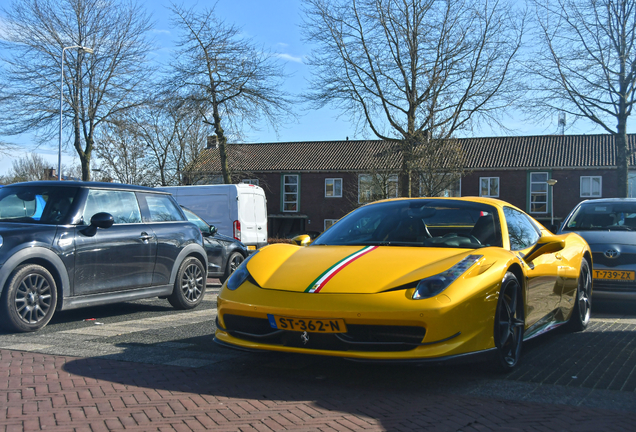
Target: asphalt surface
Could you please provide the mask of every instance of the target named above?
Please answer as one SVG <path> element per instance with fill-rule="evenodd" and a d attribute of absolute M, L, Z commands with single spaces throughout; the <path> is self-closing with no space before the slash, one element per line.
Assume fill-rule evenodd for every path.
<path fill-rule="evenodd" d="M 592 322 L 585 332 L 570 334 L 559 329 L 524 343 L 522 363 L 509 375 L 494 374 L 486 365 L 472 364 L 434 366 L 366 364 L 331 358 L 271 353 L 248 353 L 224 348 L 213 343 L 217 285 L 213 285 L 198 309 L 184 312 L 174 310 L 166 300 L 154 299 L 57 313 L 50 324 L 39 332 L 28 334 L 0 333 L 0 376 L 9 378 L 0 378 L 0 430 L 131 430 L 185 430 L 208 429 L 239 430 L 369 430 L 408 430 L 421 429 L 458 430 L 636 430 L 636 303 L 594 303 Z M 163 401 L 195 400 L 191 408 L 185 407 L 185 413 L 171 408 L 148 423 L 137 419 L 130 412 L 149 406 L 134 397 L 127 402 L 123 393 L 155 390 Z M 65 373 L 72 377 L 69 383 L 87 389 L 95 401 L 80 403 L 83 415 L 73 420 L 73 403 L 58 382 Z M 53 380 L 39 396 L 52 401 L 51 410 L 28 404 L 38 380 Z M 125 407 L 116 409 L 111 395 L 106 399 L 117 417 L 100 410 L 105 387 L 114 390 Z M 68 409 L 71 420 L 46 420 L 48 413 Z M 93 406 L 112 423 L 88 418 L 86 405 Z M 214 419 L 224 403 L 239 407 L 229 415 Z M 55 409 L 55 397 L 64 392 L 64 403 Z M 204 414 L 209 421 L 187 422 Z M 275 422 L 282 412 L 292 417 Z M 39 375 L 34 365 L 44 365 Z M 29 409 L 40 413 L 29 416 Z"/>

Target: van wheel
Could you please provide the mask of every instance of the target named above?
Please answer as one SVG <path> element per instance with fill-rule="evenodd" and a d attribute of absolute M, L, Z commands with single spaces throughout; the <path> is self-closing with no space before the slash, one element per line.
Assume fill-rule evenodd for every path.
<path fill-rule="evenodd" d="M 26 264 L 17 267 L 12 273 L 5 287 L 2 298 L 2 310 L 0 314 L 3 326 L 10 330 L 21 332 L 30 332 L 38 330 L 48 324 L 54 313 L 57 301 L 57 289 L 54 279 L 49 271 L 40 265 Z"/>
<path fill-rule="evenodd" d="M 167 299 L 173 307 L 180 310 L 191 309 L 197 306 L 202 300 L 205 292 L 206 282 L 206 276 L 203 264 L 197 258 L 191 257 L 187 257 L 181 264 L 177 276 L 172 294 Z"/>
<path fill-rule="evenodd" d="M 230 256 L 226 265 L 226 269 L 224 275 L 220 279 L 222 285 L 229 277 L 240 265 L 245 259 L 241 253 L 237 252 L 233 252 Z"/>

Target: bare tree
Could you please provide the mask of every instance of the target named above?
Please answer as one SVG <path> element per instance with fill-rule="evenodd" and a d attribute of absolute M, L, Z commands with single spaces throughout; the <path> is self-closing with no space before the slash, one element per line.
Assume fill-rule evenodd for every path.
<path fill-rule="evenodd" d="M 215 15 L 214 7 L 200 12 L 172 4 L 173 23 L 181 32 L 176 60 L 173 65 L 174 71 L 173 85 L 186 92 L 190 101 L 197 104 L 205 123 L 212 126 L 219 146 L 222 172 L 225 183 L 232 183 L 226 146 L 228 130 L 239 134 L 244 124 L 256 128 L 261 120 L 275 128 L 284 117 L 291 114 L 290 97 L 282 88 L 285 73 L 275 54 L 255 45 L 253 41 L 242 36 L 239 28 L 226 23 Z"/>
<path fill-rule="evenodd" d="M 617 195 L 625 198 L 628 193 L 628 172 L 629 154 L 626 131 L 628 118 L 631 114 L 634 105 L 636 78 L 636 0 L 535 0 L 535 7 L 538 38 L 541 42 L 529 56 L 526 66 L 531 76 L 527 81 L 529 93 L 532 97 L 527 105 L 537 117 L 544 118 L 557 112 L 565 112 L 579 118 L 588 119 L 614 136 L 617 168 Z"/>
<path fill-rule="evenodd" d="M 95 148 L 96 155 L 101 161 L 99 172 L 102 180 L 111 179 L 120 183 L 153 186 L 157 183 L 157 175 L 151 160 L 147 155 L 147 144 L 135 133 L 135 129 L 124 119 L 113 121 L 101 128 L 97 136 Z"/>
<path fill-rule="evenodd" d="M 5 39 L 0 44 L 9 54 L 3 58 L 3 70 L 0 76 L 0 132 L 7 135 L 39 131 L 42 142 L 58 136 L 60 119 L 60 71 L 64 66 L 64 124 L 70 132 L 70 140 L 80 159 L 83 180 L 90 180 L 90 166 L 96 131 L 101 125 L 137 103 L 135 93 L 146 80 L 145 57 L 150 47 L 145 36 L 152 26 L 145 11 L 131 0 L 14 0 L 8 9 L 3 10 Z M 91 55 L 75 49 L 67 49 L 64 65 L 60 64 L 63 47 L 84 46 L 95 50 Z"/>
<path fill-rule="evenodd" d="M 51 164 L 40 155 L 35 153 L 30 153 L 21 158 L 15 159 L 12 163 L 12 169 L 7 174 L 8 183 L 44 180 L 50 180 Z"/>
<path fill-rule="evenodd" d="M 515 16 L 512 5 L 506 0 L 305 0 L 306 24 L 306 38 L 317 45 L 308 62 L 313 68 L 312 91 L 308 96 L 317 108 L 329 104 L 348 114 L 360 126 L 368 127 L 377 137 L 396 143 L 402 156 L 401 195 L 410 196 L 412 173 L 408 165 L 414 157 L 414 147 L 427 143 L 420 138 L 446 139 L 461 131 L 469 131 L 477 121 L 499 122 L 501 110 L 511 104 L 516 90 L 511 75 L 511 65 L 520 47 L 524 24 L 524 15 Z"/>

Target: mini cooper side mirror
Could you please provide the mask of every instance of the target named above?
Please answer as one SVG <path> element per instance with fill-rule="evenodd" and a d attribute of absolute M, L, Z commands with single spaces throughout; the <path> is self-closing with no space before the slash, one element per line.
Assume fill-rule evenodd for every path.
<path fill-rule="evenodd" d="M 565 248 L 565 240 L 563 234 L 558 236 L 542 236 L 538 241 L 534 248 L 524 258 L 525 262 L 529 263 L 538 257 L 545 254 L 557 252 Z"/>
<path fill-rule="evenodd" d="M 306 234 L 302 234 L 294 237 L 291 239 L 293 243 L 299 246 L 308 246 L 311 242 L 311 238 L 310 236 Z"/>
<path fill-rule="evenodd" d="M 94 214 L 91 218 L 91 226 L 98 228 L 102 228 L 104 229 L 109 228 L 113 225 L 114 221 L 113 216 L 109 213 L 103 212 Z"/>

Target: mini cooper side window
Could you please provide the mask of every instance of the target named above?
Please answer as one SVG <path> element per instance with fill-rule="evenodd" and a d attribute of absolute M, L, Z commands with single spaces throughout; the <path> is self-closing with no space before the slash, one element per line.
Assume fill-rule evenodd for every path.
<path fill-rule="evenodd" d="M 184 219 L 176 204 L 171 199 L 169 195 L 149 194 L 144 194 L 150 216 L 149 222 L 183 221 Z"/>
<path fill-rule="evenodd" d="M 142 223 L 141 215 L 138 203 L 134 192 L 123 191 L 101 190 L 90 190 L 88 196 L 83 215 L 83 223 L 90 226 L 90 220 L 95 213 L 105 212 L 109 213 L 113 216 L 114 224 L 125 224 Z"/>
<path fill-rule="evenodd" d="M 511 250 L 515 250 L 516 251 L 526 249 L 534 244 L 538 241 L 540 234 L 529 219 L 522 213 L 510 207 L 504 207 L 504 213 L 508 229 Z"/>

